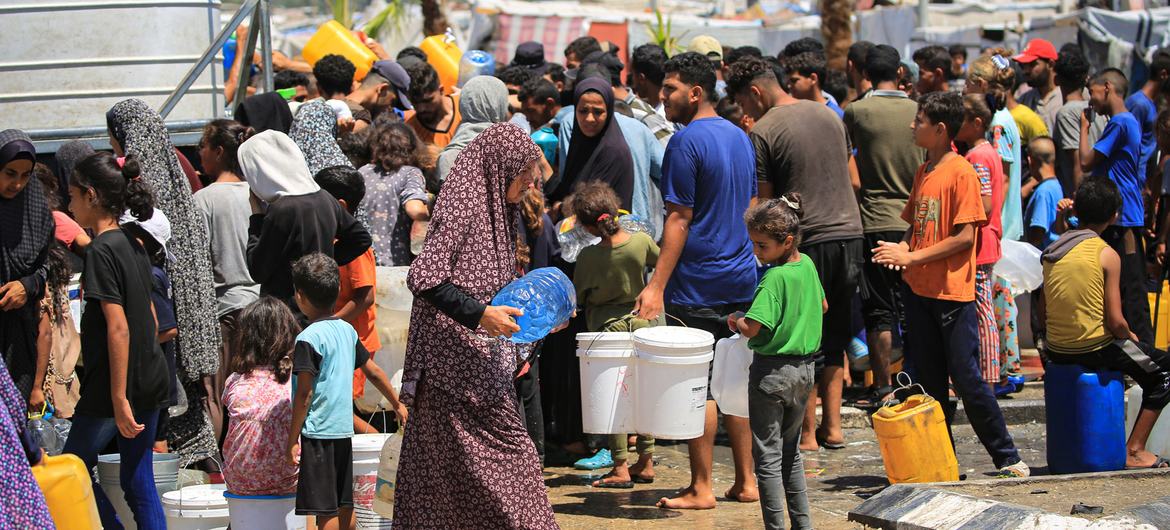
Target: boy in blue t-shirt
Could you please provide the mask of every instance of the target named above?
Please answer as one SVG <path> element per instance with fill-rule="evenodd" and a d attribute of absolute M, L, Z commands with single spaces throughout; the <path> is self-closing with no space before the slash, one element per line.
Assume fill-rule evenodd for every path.
<path fill-rule="evenodd" d="M 320 529 L 336 519 L 339 528 L 351 528 L 353 518 L 352 457 L 351 439 L 354 434 L 352 416 L 353 370 L 360 368 L 397 411 L 401 410 L 398 397 L 385 374 L 374 362 L 351 325 L 331 315 L 339 292 L 340 280 L 338 264 L 331 258 L 319 252 L 302 257 L 293 263 L 291 272 L 297 306 L 311 322 L 297 337 L 293 355 L 293 419 L 288 442 L 288 457 L 291 463 L 300 465 L 296 504 L 296 515 L 315 515 Z M 400 424 L 407 418 L 398 417 Z"/>
<path fill-rule="evenodd" d="M 1042 251 L 1060 236 L 1053 231 L 1053 225 L 1057 218 L 1059 202 L 1064 198 L 1063 189 L 1057 176 L 1055 167 L 1056 149 L 1054 141 L 1050 137 L 1042 136 L 1034 139 L 1028 144 L 1030 177 L 1038 184 L 1031 184 L 1031 194 L 1025 214 L 1025 219 L 1027 241 Z"/>
<path fill-rule="evenodd" d="M 1087 114 L 1081 117 L 1080 162 L 1083 170 L 1097 176 L 1107 177 L 1116 184 L 1122 198 L 1119 220 L 1100 235 L 1121 257 L 1120 285 L 1124 317 L 1141 342 L 1153 343 L 1154 335 L 1150 320 L 1148 299 L 1144 283 L 1145 278 L 1144 225 L 1144 206 L 1142 192 L 1145 182 L 1144 175 L 1140 174 L 1142 150 L 1142 128 L 1136 117 L 1126 109 L 1124 97 L 1128 90 L 1128 81 L 1121 71 L 1110 68 L 1099 73 L 1089 82 L 1090 105 L 1097 113 L 1111 117 L 1099 140 L 1090 147 L 1089 120 Z"/>
<path fill-rule="evenodd" d="M 1142 144 L 1141 157 L 1139 161 L 1139 174 L 1143 179 L 1148 176 L 1147 167 L 1151 159 L 1156 165 L 1157 161 L 1153 156 L 1158 147 L 1155 132 L 1155 124 L 1158 114 L 1158 106 L 1155 102 L 1159 95 L 1170 91 L 1170 51 L 1160 49 L 1153 57 L 1149 67 L 1149 78 L 1143 86 L 1128 97 L 1125 101 L 1126 108 L 1137 120 L 1141 126 L 1142 136 Z"/>

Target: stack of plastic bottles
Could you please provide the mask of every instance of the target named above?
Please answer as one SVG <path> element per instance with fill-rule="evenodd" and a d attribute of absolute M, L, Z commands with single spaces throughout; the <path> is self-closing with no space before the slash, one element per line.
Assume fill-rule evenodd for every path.
<path fill-rule="evenodd" d="M 576 216 L 565 218 L 557 227 L 558 241 L 561 248 L 561 256 L 567 263 L 575 263 L 581 250 L 586 247 L 598 244 L 602 238 L 593 235 L 586 231 L 581 225 L 576 222 Z M 651 226 L 641 217 L 634 214 L 624 214 L 619 216 L 619 225 L 627 232 L 631 233 L 641 232 L 652 235 Z"/>
<path fill-rule="evenodd" d="M 515 343 L 530 343 L 544 338 L 556 327 L 568 321 L 576 307 L 575 289 L 569 278 L 558 269 L 551 266 L 534 270 L 507 285 L 493 298 L 491 305 L 513 307 L 523 310 L 523 315 L 516 317 L 516 323 L 522 328 L 509 339 Z"/>

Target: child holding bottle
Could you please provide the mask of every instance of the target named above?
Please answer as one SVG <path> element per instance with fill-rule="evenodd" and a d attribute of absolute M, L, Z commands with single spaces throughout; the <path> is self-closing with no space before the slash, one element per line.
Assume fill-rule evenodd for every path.
<path fill-rule="evenodd" d="M 582 249 L 578 257 L 574 275 L 578 304 L 584 308 L 588 330 L 595 332 L 632 332 L 638 329 L 662 324 L 661 320 L 647 321 L 632 314 L 637 296 L 646 286 L 645 278 L 646 268 L 655 266 L 660 249 L 648 234 L 640 232 L 630 234 L 618 224 L 619 198 L 609 186 L 600 182 L 589 182 L 578 187 L 571 201 L 573 211 L 582 227 L 591 234 L 602 239 L 599 244 Z M 654 438 L 640 434 L 637 439 L 638 462 L 633 466 L 627 466 L 628 438 L 626 434 L 613 434 L 608 444 L 615 464 L 611 471 L 593 483 L 593 487 L 629 489 L 636 483 L 652 483 L 654 479 L 653 460 Z"/>

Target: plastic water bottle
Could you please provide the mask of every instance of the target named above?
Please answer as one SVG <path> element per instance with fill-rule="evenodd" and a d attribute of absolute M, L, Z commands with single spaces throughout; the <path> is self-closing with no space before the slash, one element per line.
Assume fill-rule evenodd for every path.
<path fill-rule="evenodd" d="M 474 77 L 481 75 L 493 75 L 495 70 L 495 62 L 491 55 L 481 50 L 470 50 L 462 56 L 459 66 L 458 86 L 461 87 L 469 80 Z"/>
<path fill-rule="evenodd" d="M 652 235 L 652 230 L 649 224 L 641 216 L 634 214 L 629 214 L 619 217 L 619 224 L 626 232 L 633 233 L 640 232 Z"/>
<path fill-rule="evenodd" d="M 530 343 L 542 339 L 556 327 L 568 321 L 571 317 L 576 306 L 575 288 L 569 278 L 557 268 L 547 267 L 532 271 L 501 289 L 491 301 L 492 306 L 507 306 L 521 309 L 524 313 L 515 319 L 521 329 L 509 339 L 515 343 Z"/>
<path fill-rule="evenodd" d="M 558 143 L 558 139 L 551 128 L 546 126 L 532 133 L 531 138 L 541 149 L 546 160 L 551 166 L 555 166 L 556 162 L 556 150 Z"/>
<path fill-rule="evenodd" d="M 561 256 L 567 263 L 575 263 L 579 252 L 586 247 L 594 245 L 600 242 L 601 238 L 588 233 L 583 227 L 576 223 L 575 216 L 561 221 L 557 228 L 557 234 L 558 242 L 561 248 Z"/>

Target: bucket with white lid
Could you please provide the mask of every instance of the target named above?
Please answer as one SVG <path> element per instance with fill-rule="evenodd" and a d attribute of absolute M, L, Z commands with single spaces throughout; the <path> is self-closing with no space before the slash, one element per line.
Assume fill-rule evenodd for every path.
<path fill-rule="evenodd" d="M 704 431 L 709 369 L 713 356 L 714 335 L 706 331 L 690 328 L 670 326 L 639 329 L 633 333 L 636 362 L 635 376 L 636 388 L 635 432 L 664 439 L 687 440 L 699 437 Z"/>
<path fill-rule="evenodd" d="M 168 530 L 211 530 L 231 524 L 228 503 L 225 497 L 226 486 L 222 484 L 202 484 L 188 486 L 162 494 L 161 500 Z"/>
<path fill-rule="evenodd" d="M 632 333 L 581 333 L 577 335 L 581 385 L 582 421 L 583 431 L 592 434 L 621 434 L 636 432 L 635 418 L 634 385 L 635 360 Z"/>
<path fill-rule="evenodd" d="M 382 517 L 372 510 L 372 505 L 376 491 L 378 468 L 383 447 L 392 434 L 382 434 L 357 434 L 352 439 L 353 475 L 353 491 L 354 511 L 358 529 L 389 529 L 391 525 L 391 520 Z"/>
<path fill-rule="evenodd" d="M 248 528 L 278 530 L 305 530 L 307 526 L 307 517 L 295 515 L 296 494 L 280 495 L 238 495 L 226 491 L 223 496 L 227 500 L 232 528 L 244 529 Z"/>

